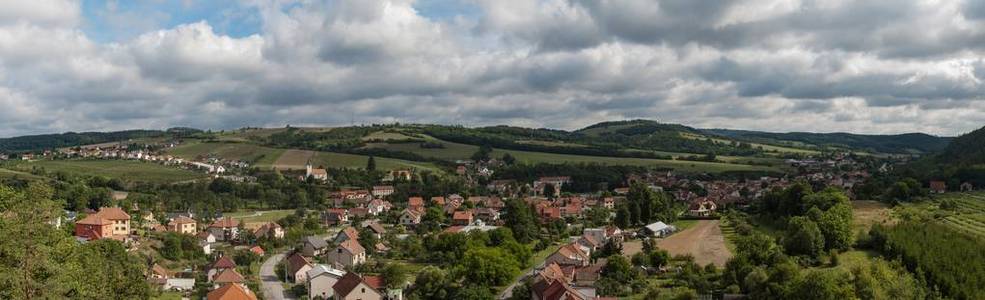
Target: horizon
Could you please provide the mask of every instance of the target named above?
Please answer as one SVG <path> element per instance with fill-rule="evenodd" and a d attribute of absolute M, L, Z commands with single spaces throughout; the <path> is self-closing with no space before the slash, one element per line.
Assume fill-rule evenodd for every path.
<path fill-rule="evenodd" d="M 8 137 L 72 131 L 113 131 L 129 128 L 166 128 L 180 125 L 198 128 L 280 127 L 286 124 L 329 126 L 357 123 L 427 123 L 478 126 L 498 125 L 573 130 L 608 120 L 648 119 L 694 127 L 760 131 L 874 134 L 924 133 L 937 136 L 956 136 L 985 126 L 985 20 L 985 5 L 970 0 L 946 0 L 941 2 L 749 0 L 710 3 L 676 0 L 594 2 L 575 0 L 483 0 L 183 1 L 41 0 L 0 3 L 0 106 L 0 136 Z"/>
<path fill-rule="evenodd" d="M 289 124 L 281 126 L 246 126 L 235 128 L 198 128 L 182 125 L 170 126 L 162 128 L 127 128 L 116 130 L 92 131 L 93 130 L 49 132 L 23 135 L 7 136 L 0 136 L 1 139 L 15 138 L 29 136 L 55 135 L 71 133 L 106 132 L 135 131 L 133 130 L 152 130 L 165 131 L 169 129 L 180 128 L 187 128 L 205 131 L 232 131 L 246 129 L 269 129 L 284 128 L 288 126 L 292 128 L 305 129 L 335 128 L 350 127 L 367 127 L 375 125 L 426 125 L 459 126 L 470 128 L 505 126 L 538 129 L 559 130 L 573 132 L 598 124 L 610 122 L 641 121 L 647 121 L 656 122 L 661 124 L 680 125 L 700 130 L 721 130 L 744 131 L 760 132 L 781 134 L 794 133 L 827 134 L 843 134 L 877 136 L 886 136 L 912 134 L 925 134 L 931 136 L 942 138 L 953 138 L 966 134 L 967 132 L 952 136 L 944 135 L 938 135 L 922 132 L 908 132 L 884 134 L 875 134 L 840 131 L 825 132 L 811 131 L 781 131 L 753 130 L 738 128 L 722 128 L 718 127 L 712 128 L 697 127 L 686 124 L 661 122 L 657 120 L 641 119 L 623 119 L 621 120 L 608 120 L 573 129 L 569 129 L 542 127 L 528 127 L 505 124 L 498 124 L 478 125 L 472 126 L 463 124 L 441 123 L 405 123 L 401 122 L 383 123 L 325 125 L 307 124 L 303 125 Z"/>

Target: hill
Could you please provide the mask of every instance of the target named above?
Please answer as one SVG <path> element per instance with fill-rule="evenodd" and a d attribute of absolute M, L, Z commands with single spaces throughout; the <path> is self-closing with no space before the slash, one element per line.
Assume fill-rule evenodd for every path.
<path fill-rule="evenodd" d="M 985 164 L 985 127 L 979 129 L 953 139 L 947 147 L 934 159 L 939 163 L 951 165 L 966 165 L 964 166 Z"/>
<path fill-rule="evenodd" d="M 132 139 L 194 134 L 200 132 L 200 130 L 188 128 L 173 128 L 166 131 L 156 130 L 131 130 L 111 132 L 69 132 L 58 134 L 50 134 L 23 136 L 0 139 L 0 152 L 22 152 L 31 151 L 50 150 L 58 148 L 113 142 L 127 141 Z"/>
<path fill-rule="evenodd" d="M 717 129 L 707 129 L 703 132 L 743 141 L 796 146 L 810 148 L 834 148 L 851 149 L 871 152 L 901 154 L 923 154 L 941 151 L 947 146 L 951 139 L 947 137 L 939 137 L 921 133 L 912 133 L 892 135 L 868 135 L 845 133 L 816 133 L 800 132 L 778 133 L 738 130 Z"/>

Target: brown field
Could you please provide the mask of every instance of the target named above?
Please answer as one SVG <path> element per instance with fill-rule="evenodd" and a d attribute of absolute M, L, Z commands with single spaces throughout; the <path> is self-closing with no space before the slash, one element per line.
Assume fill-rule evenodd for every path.
<path fill-rule="evenodd" d="M 292 170 L 303 170 L 306 164 L 317 152 L 306 150 L 296 150 L 292 149 L 290 150 L 285 150 L 283 154 L 279 157 L 273 165 L 273 168 L 283 170 L 291 169 Z"/>
<path fill-rule="evenodd" d="M 853 224 L 856 229 L 868 230 L 873 224 L 891 224 L 893 221 L 891 214 L 891 210 L 889 206 L 881 202 L 869 200 L 860 200 L 852 202 L 854 217 Z"/>
<path fill-rule="evenodd" d="M 690 254 L 694 256 L 696 263 L 703 266 L 712 263 L 719 267 L 723 267 L 725 264 L 733 255 L 726 246 L 725 239 L 719 226 L 720 220 L 701 220 L 695 225 L 689 228 L 674 234 L 667 238 L 658 241 L 657 246 L 668 251 L 672 255 L 677 255 Z"/>

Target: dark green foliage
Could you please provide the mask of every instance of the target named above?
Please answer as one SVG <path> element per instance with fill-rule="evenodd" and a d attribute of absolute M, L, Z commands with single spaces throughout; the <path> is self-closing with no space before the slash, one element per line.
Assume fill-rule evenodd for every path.
<path fill-rule="evenodd" d="M 204 254 L 198 244 L 198 240 L 193 236 L 171 232 L 167 232 L 162 235 L 163 247 L 158 251 L 164 257 L 171 260 L 188 259 L 192 259 L 204 256 Z"/>
<path fill-rule="evenodd" d="M 370 171 L 375 171 L 376 169 L 376 164 L 375 157 L 373 156 L 369 156 L 365 170 Z"/>
<path fill-rule="evenodd" d="M 892 135 L 865 135 L 845 133 L 811 133 L 801 132 L 779 133 L 719 129 L 704 130 L 710 133 L 747 141 L 770 144 L 785 144 L 791 142 L 797 142 L 824 147 L 851 148 L 861 150 L 867 150 L 884 153 L 902 153 L 909 154 L 910 149 L 926 153 L 941 151 L 947 146 L 952 138 L 932 136 L 920 133 L 915 133 Z"/>
<path fill-rule="evenodd" d="M 784 242 L 787 250 L 794 255 L 804 255 L 812 257 L 817 257 L 824 248 L 824 238 L 817 224 L 813 221 L 806 217 L 799 216 L 791 218 L 787 227 L 786 236 Z"/>
<path fill-rule="evenodd" d="M 973 165 L 985 163 L 985 127 L 984 127 L 952 139 L 950 143 L 936 158 L 936 162 L 952 165 Z"/>
<path fill-rule="evenodd" d="M 541 177 L 550 176 L 571 176 L 571 182 L 562 186 L 562 191 L 577 193 L 593 192 L 601 190 L 608 190 L 616 187 L 621 183 L 626 181 L 628 175 L 646 173 L 647 169 L 643 167 L 627 166 L 614 166 L 598 164 L 542 164 L 518 164 L 498 169 L 494 175 L 495 179 L 514 179 L 520 182 L 532 182 Z"/>
<path fill-rule="evenodd" d="M 129 131 L 107 132 L 87 132 L 79 133 L 71 132 L 60 134 L 48 134 L 42 135 L 24 136 L 0 139 L 0 151 L 6 152 L 27 151 L 33 151 L 102 143 L 126 141 L 132 139 L 150 137 L 158 137 L 167 135 L 166 132 L 154 130 L 127 130 Z"/>
<path fill-rule="evenodd" d="M 515 239 L 521 243 L 528 243 L 533 241 L 538 238 L 539 228 L 535 214 L 532 208 L 521 199 L 506 199 L 502 218 L 507 227 L 511 230 Z"/>

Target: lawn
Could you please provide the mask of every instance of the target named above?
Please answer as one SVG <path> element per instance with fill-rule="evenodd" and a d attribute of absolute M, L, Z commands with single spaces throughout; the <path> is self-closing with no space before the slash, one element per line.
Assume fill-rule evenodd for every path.
<path fill-rule="evenodd" d="M 40 160 L 38 161 L 21 161 L 13 163 L 6 166 L 16 171 L 29 172 L 33 168 L 42 168 L 48 172 L 63 172 L 80 175 L 94 175 L 110 177 L 133 181 L 156 182 L 174 182 L 207 178 L 207 174 L 195 172 L 148 162 L 127 160 Z"/>
<path fill-rule="evenodd" d="M 891 215 L 891 210 L 889 206 L 881 202 L 868 200 L 858 200 L 852 202 L 854 219 L 853 220 L 853 225 L 856 231 L 868 230 L 873 224 L 889 224 L 893 219 Z"/>
<path fill-rule="evenodd" d="M 330 168 L 362 168 L 366 166 L 369 156 L 339 153 L 275 148 L 262 146 L 250 143 L 210 142 L 192 142 L 169 150 L 170 154 L 187 159 L 194 159 L 198 157 L 213 154 L 223 159 L 252 161 L 257 167 L 268 169 L 276 167 L 283 170 L 289 169 L 296 170 L 302 170 L 309 159 L 314 166 L 320 166 Z M 397 169 L 423 169 L 440 172 L 439 168 L 433 164 L 424 162 L 418 162 L 396 159 L 376 157 L 377 168 L 384 170 Z"/>
<path fill-rule="evenodd" d="M 253 211 L 237 212 L 224 214 L 224 216 L 239 220 L 244 223 L 274 222 L 295 212 L 295 210 L 286 210 Z"/>

